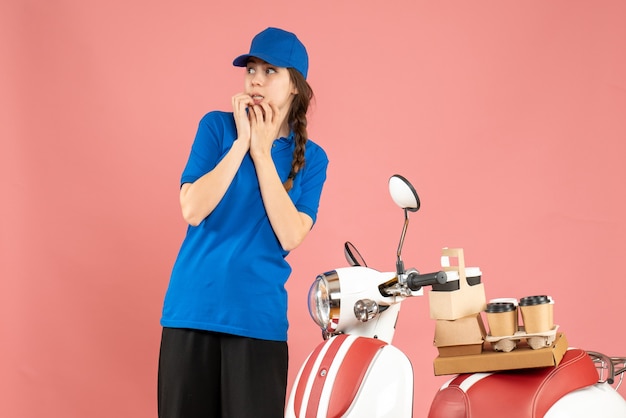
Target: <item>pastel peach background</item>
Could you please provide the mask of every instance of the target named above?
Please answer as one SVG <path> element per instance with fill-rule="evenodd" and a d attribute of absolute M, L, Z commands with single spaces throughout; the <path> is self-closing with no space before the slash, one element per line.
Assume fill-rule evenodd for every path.
<path fill-rule="evenodd" d="M 623 334 L 626 237 L 625 165 L 626 139 L 626 3 L 621 1 L 350 1 L 180 2 L 164 1 L 4 0 L 0 5 L 0 176 L 2 183 L 0 262 L 0 416 L 13 418 L 58 417 L 155 417 L 160 308 L 169 273 L 185 230 L 178 208 L 178 182 L 199 118 L 210 109 L 229 109 L 231 96 L 242 88 L 242 71 L 231 66 L 233 57 L 247 50 L 251 36 L 270 25 L 297 31 L 311 55 L 310 81 L 318 97 L 310 116 L 310 136 L 327 150 L 332 163 L 317 223 L 307 241 L 289 257 L 295 271 L 290 282 L 290 380 L 320 337 L 306 310 L 306 291 L 317 273 L 344 266 L 342 243 L 352 240 L 372 267 L 391 271 L 403 216 L 387 194 L 387 178 L 397 172 L 412 180 L 422 199 L 422 210 L 412 216 L 404 254 L 405 263 L 424 271 L 436 270 L 442 246 L 463 246 L 468 264 L 481 266 L 488 298 L 551 294 L 555 300 L 555 319 L 572 345 L 613 355 L 626 355 L 626 338 Z M 432 375 L 434 323 L 429 318 L 427 297 L 405 302 L 394 342 L 411 358 L 415 374 L 414 417 L 425 416 L 434 393 L 447 378 Z"/>

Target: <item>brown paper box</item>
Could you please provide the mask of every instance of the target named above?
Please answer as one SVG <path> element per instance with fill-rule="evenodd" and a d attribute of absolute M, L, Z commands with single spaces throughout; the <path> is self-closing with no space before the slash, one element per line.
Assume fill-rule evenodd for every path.
<path fill-rule="evenodd" d="M 550 347 L 534 350 L 526 345 L 521 345 L 511 352 L 496 352 L 492 350 L 489 343 L 485 343 L 483 350 L 481 354 L 450 357 L 445 357 L 439 356 L 434 361 L 434 375 L 445 375 L 467 373 L 487 372 L 554 366 L 558 365 L 566 352 L 568 347 L 567 339 L 563 333 L 559 333 Z"/>
<path fill-rule="evenodd" d="M 486 298 L 483 282 L 472 286 L 467 283 L 463 250 L 459 248 L 443 248 L 442 255 L 457 260 L 457 266 L 443 267 L 444 272 L 453 270 L 458 271 L 459 277 L 459 289 L 452 291 L 429 291 L 429 297 L 430 315 L 431 319 L 453 320 L 472 315 L 484 310 L 486 305 Z"/>
<path fill-rule="evenodd" d="M 436 320 L 435 329 L 434 345 L 438 348 L 439 356 L 444 357 L 478 354 L 482 353 L 483 344 L 486 332 L 482 318 L 480 314 L 476 314 L 455 320 Z"/>

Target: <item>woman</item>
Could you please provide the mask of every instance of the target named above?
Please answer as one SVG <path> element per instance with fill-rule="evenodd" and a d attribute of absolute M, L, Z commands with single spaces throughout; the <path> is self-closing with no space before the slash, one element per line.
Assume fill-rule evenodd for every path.
<path fill-rule="evenodd" d="M 158 412 L 161 418 L 226 417 L 283 417 L 286 392 L 288 356 L 287 345 L 287 295 L 284 286 L 292 270 L 284 258 L 303 241 L 315 222 L 328 162 L 324 150 L 308 139 L 306 113 L 313 93 L 306 80 L 308 69 L 308 55 L 305 47 L 294 34 L 277 28 L 268 28 L 254 37 L 249 53 L 235 58 L 233 65 L 246 68 L 244 92 L 232 96 L 233 112 L 210 112 L 202 118 L 181 180 L 180 199 L 183 216 L 190 225 L 173 269 L 165 299 L 161 321 L 163 328 L 159 365 Z"/>

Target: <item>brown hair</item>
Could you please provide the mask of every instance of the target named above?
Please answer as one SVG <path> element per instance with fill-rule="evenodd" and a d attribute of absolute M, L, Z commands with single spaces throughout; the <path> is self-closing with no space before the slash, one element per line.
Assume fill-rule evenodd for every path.
<path fill-rule="evenodd" d="M 306 114 L 311 101 L 314 97 L 313 90 L 304 77 L 300 72 L 292 68 L 288 68 L 292 82 L 293 82 L 298 92 L 295 96 L 290 108 L 288 116 L 288 121 L 289 125 L 294 132 L 295 146 L 290 172 L 287 180 L 283 183 L 286 190 L 289 191 L 293 185 L 293 180 L 298 172 L 305 166 L 305 155 L 306 143 L 308 139 Z"/>

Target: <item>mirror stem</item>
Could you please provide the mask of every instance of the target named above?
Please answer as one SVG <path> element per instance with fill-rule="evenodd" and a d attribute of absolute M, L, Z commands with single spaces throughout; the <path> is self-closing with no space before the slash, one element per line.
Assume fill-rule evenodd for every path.
<path fill-rule="evenodd" d="M 405 237 L 408 226 L 409 220 L 408 211 L 405 207 L 404 211 L 404 215 L 405 219 L 400 239 L 399 245 L 397 251 L 397 257 L 396 268 L 399 281 L 401 281 L 401 276 L 405 273 L 404 266 L 401 256 L 402 249 L 404 242 Z"/>

